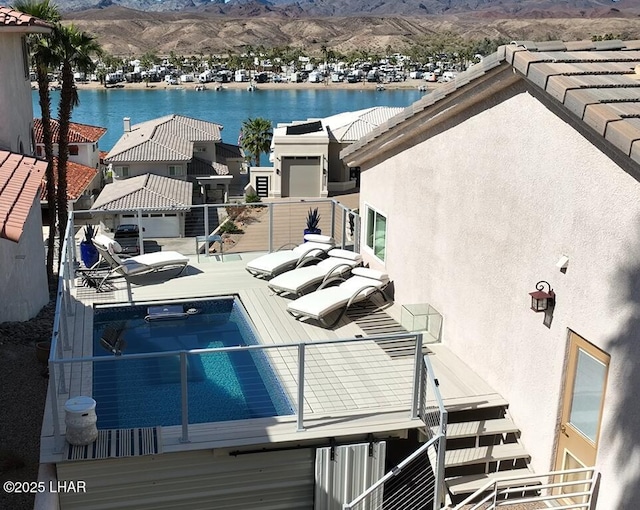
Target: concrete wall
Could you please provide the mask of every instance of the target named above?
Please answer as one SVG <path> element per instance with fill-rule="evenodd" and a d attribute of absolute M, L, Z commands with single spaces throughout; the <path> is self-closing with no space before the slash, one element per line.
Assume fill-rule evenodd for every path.
<path fill-rule="evenodd" d="M 27 219 L 23 233 L 18 243 L 13 242 L 0 238 L 0 304 L 0 323 L 7 321 L 23 321 L 33 318 L 49 300 L 48 286 L 46 274 L 45 253 L 42 230 L 42 221 L 39 203 L 39 197 L 36 197 Z M 33 338 L 35 340 L 46 340 Z"/>
<path fill-rule="evenodd" d="M 521 429 L 524 446 L 532 453 L 534 470 L 545 472 L 554 462 L 555 433 L 569 328 L 612 355 L 597 464 L 603 475 L 598 509 L 634 508 L 624 491 L 637 493 L 640 464 L 633 461 L 640 452 L 640 409 L 634 397 L 640 390 L 640 375 L 635 375 L 638 356 L 640 283 L 640 184 L 593 144 L 526 92 L 515 95 L 472 117 L 455 119 L 447 129 L 432 133 L 420 143 L 362 172 L 360 208 L 366 225 L 365 202 L 387 214 L 387 248 L 385 265 L 376 260 L 361 239 L 366 260 L 374 267 L 385 267 L 395 284 L 397 304 L 429 303 L 444 315 L 443 341 L 511 403 L 510 412 Z M 539 280 L 549 280 L 558 297 L 551 328 L 542 325 L 543 316 L 530 311 L 530 295 Z M 571 259 L 565 275 L 555 264 L 563 254 Z"/>
<path fill-rule="evenodd" d="M 182 161 L 180 162 L 149 162 L 131 163 L 127 164 L 123 163 L 113 164 L 113 176 L 114 180 L 120 180 L 122 179 L 119 174 L 119 167 L 128 166 L 129 168 L 129 178 L 149 173 L 162 176 L 169 177 L 182 180 L 186 180 L 187 176 L 187 161 Z M 183 174 L 179 176 L 169 176 L 169 165 L 181 165 L 183 170 Z"/>
<path fill-rule="evenodd" d="M 0 33 L 0 48 L 2 48 L 2 58 L 0 58 L 0 120 L 0 147 L 16 152 L 20 152 L 24 154 L 33 155 L 32 140 L 32 134 L 33 112 L 29 76 L 25 77 L 21 33 Z"/>

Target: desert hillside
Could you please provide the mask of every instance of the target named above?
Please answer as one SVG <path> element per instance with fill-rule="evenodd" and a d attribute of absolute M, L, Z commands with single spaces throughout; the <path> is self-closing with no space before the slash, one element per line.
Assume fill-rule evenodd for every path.
<path fill-rule="evenodd" d="M 467 39 L 497 38 L 501 37 L 513 40 L 580 40 L 611 33 L 624 39 L 640 39 L 640 17 L 510 19 L 485 19 L 469 16 L 401 17 L 333 17 L 293 19 L 279 16 L 235 18 L 218 16 L 206 13 L 155 13 L 134 11 L 118 7 L 107 8 L 65 14 L 65 20 L 96 36 L 106 51 L 115 55 L 140 55 L 151 50 L 162 56 L 172 51 L 182 55 L 219 53 L 231 50 L 237 52 L 247 45 L 268 47 L 283 46 L 303 47 L 319 53 L 323 45 L 338 52 L 361 50 L 383 52 L 389 46 L 395 50 L 399 50 L 431 34 L 451 31 Z"/>

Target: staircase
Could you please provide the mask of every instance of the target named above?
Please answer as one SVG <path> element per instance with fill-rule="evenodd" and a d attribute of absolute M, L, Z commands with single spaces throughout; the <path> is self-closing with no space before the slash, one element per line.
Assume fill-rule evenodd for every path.
<path fill-rule="evenodd" d="M 520 431 L 509 417 L 506 404 L 461 411 L 449 411 L 448 420 L 445 459 L 445 482 L 450 496 L 453 503 L 459 502 L 482 487 L 491 480 L 515 476 L 531 474 L 528 465 L 530 457 L 520 442 Z"/>

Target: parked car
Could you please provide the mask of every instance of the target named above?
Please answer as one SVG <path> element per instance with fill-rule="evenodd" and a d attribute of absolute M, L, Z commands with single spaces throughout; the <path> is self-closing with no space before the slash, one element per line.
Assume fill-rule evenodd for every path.
<path fill-rule="evenodd" d="M 134 256 L 140 254 L 140 242 L 138 225 L 134 224 L 122 224 L 117 227 L 114 236 L 115 241 L 119 243 L 122 249 L 121 255 Z"/>

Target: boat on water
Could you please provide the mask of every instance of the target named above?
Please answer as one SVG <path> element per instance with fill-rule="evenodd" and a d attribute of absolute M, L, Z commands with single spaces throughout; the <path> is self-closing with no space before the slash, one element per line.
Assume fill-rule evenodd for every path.
<path fill-rule="evenodd" d="M 376 85 L 376 91 L 383 91 L 385 90 L 385 86 L 382 84 L 380 83 Z"/>
<path fill-rule="evenodd" d="M 251 92 L 257 90 L 257 87 L 251 80 L 246 90 Z"/>

